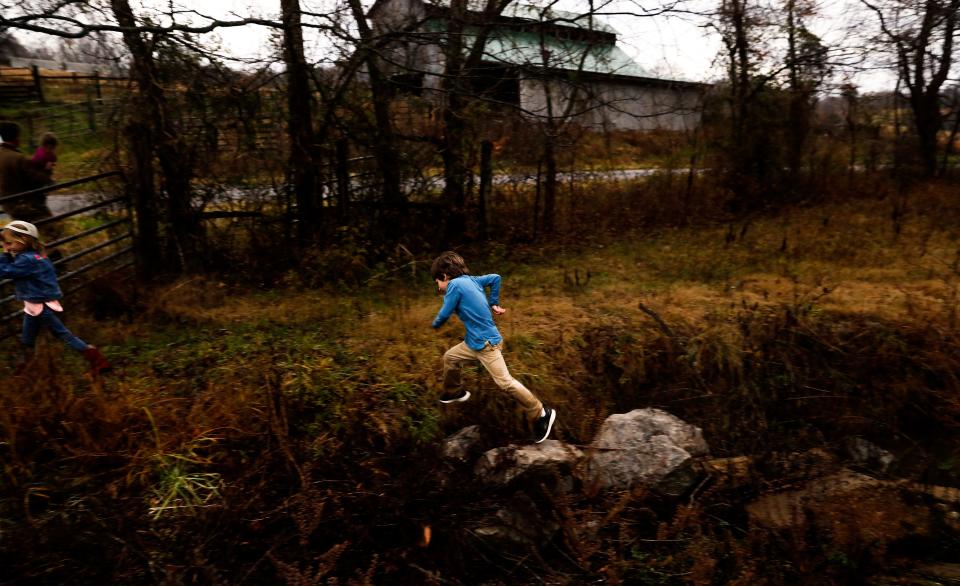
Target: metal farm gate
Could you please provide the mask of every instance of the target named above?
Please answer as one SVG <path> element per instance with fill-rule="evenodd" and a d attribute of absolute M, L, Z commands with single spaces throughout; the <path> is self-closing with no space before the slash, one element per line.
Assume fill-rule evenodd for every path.
<path fill-rule="evenodd" d="M 134 236 L 128 195 L 103 198 L 99 191 L 86 191 L 73 208 L 34 222 L 43 237 L 45 231 L 55 227 L 56 239 L 45 243 L 48 252 L 58 249 L 62 255 L 54 261 L 61 287 L 65 296 L 90 284 L 95 280 L 128 269 L 128 275 L 134 274 L 135 258 Z M 111 171 L 0 198 L 0 205 L 45 195 L 52 192 L 83 185 L 88 187 L 97 182 L 124 177 L 120 171 Z M 8 335 L 14 331 L 10 326 L 12 321 L 23 314 L 22 303 L 14 300 L 12 280 L 1 280 L 0 285 L 0 325 L 0 335 Z M 1 225 L 17 217 L 0 221 Z"/>

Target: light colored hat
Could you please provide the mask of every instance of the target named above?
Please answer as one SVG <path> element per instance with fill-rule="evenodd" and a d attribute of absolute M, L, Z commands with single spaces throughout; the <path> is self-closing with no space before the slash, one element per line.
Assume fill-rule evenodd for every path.
<path fill-rule="evenodd" d="M 25 234 L 33 237 L 39 239 L 39 234 L 35 225 L 26 221 L 14 220 L 5 225 L 3 229 Z"/>

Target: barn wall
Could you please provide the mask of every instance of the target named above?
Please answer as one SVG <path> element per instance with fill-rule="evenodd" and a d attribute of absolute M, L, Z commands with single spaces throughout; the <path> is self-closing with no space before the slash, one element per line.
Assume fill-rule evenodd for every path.
<path fill-rule="evenodd" d="M 681 88 L 659 87 L 648 84 L 613 81 L 597 81 L 575 87 L 566 82 L 555 80 L 549 84 L 554 116 L 561 117 L 570 105 L 572 98 L 575 102 L 570 111 L 581 125 L 598 129 L 637 130 L 667 129 L 672 130 L 690 130 L 700 122 L 700 92 L 695 88 Z M 530 116 L 545 117 L 548 112 L 545 86 L 541 80 L 523 79 L 520 84 L 521 106 Z"/>

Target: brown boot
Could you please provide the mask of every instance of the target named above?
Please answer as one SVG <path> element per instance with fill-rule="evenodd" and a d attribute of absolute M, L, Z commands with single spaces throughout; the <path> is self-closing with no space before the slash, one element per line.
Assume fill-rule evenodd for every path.
<path fill-rule="evenodd" d="M 82 352 L 84 357 L 89 363 L 91 367 L 90 374 L 94 376 L 111 371 L 112 367 L 104 356 L 97 347 L 91 345 Z"/>

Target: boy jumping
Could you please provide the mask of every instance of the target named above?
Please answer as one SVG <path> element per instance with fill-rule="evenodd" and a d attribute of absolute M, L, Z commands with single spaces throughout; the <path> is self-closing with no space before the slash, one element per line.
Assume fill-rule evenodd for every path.
<path fill-rule="evenodd" d="M 507 311 L 499 306 L 500 275 L 492 274 L 472 277 L 462 257 L 454 252 L 448 250 L 434 260 L 430 270 L 440 292 L 444 294 L 444 302 L 432 325 L 434 329 L 441 327 L 455 312 L 466 328 L 465 340 L 446 351 L 443 357 L 443 393 L 439 400 L 444 404 L 467 401 L 471 393 L 461 388 L 461 365 L 467 361 L 479 361 L 491 375 L 498 386 L 512 395 L 521 405 L 528 419 L 533 423 L 535 443 L 540 443 L 548 437 L 556 418 L 556 410 L 543 405 L 527 388 L 510 375 L 501 352 L 503 338 L 494 324 L 492 312 L 499 315 Z M 490 291 L 489 303 L 484 290 L 489 287 Z"/>

